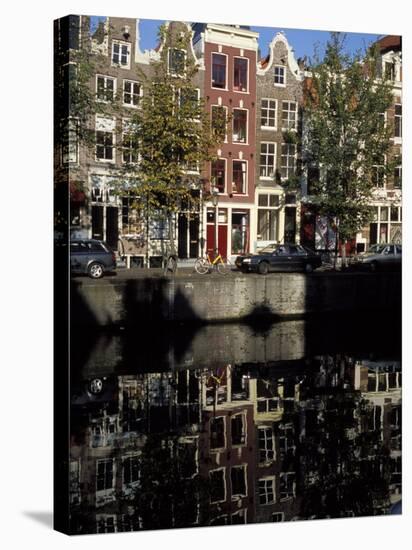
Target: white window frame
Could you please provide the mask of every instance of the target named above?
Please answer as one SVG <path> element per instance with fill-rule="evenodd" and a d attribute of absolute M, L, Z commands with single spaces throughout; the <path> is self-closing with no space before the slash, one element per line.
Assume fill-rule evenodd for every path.
<path fill-rule="evenodd" d="M 293 143 L 285 143 L 285 142 L 281 144 L 281 161 L 280 168 L 281 180 L 286 180 L 295 175 L 296 174 L 297 166 L 297 145 Z M 284 155 L 282 150 L 284 145 L 285 146 L 289 147 L 291 146 L 295 148 L 295 153 L 292 155 L 288 154 Z M 294 163 L 294 168 L 293 173 L 289 173 L 290 169 L 289 164 L 289 158 L 293 158 L 295 162 Z M 283 164 L 283 159 L 287 159 L 287 164 L 285 167 Z M 286 168 L 286 176 L 282 175 L 282 170 Z"/>
<path fill-rule="evenodd" d="M 379 185 L 379 182 L 373 182 L 373 187 L 376 189 L 386 189 L 387 177 L 385 171 L 387 163 L 387 160 L 386 155 L 383 155 L 383 164 L 374 164 L 373 163 L 372 168 L 377 180 L 378 180 L 379 170 L 381 168 L 383 168 L 384 173 L 383 173 L 381 185 Z"/>
<path fill-rule="evenodd" d="M 125 158 L 125 151 L 128 154 L 132 155 L 131 151 L 134 149 L 130 148 L 126 148 L 125 145 L 125 138 L 129 135 L 130 137 L 131 133 L 129 130 L 128 132 L 129 128 L 130 121 L 127 119 L 123 119 L 122 134 L 122 146 L 121 150 L 122 158 L 122 163 L 131 165 L 131 166 L 139 164 L 140 158 L 139 152 L 139 148 L 137 146 L 137 159 L 134 161 L 126 161 Z"/>
<path fill-rule="evenodd" d="M 297 131 L 298 125 L 298 103 L 297 101 L 289 100 L 282 100 L 281 120 L 282 126 L 282 131 Z M 294 127 L 289 127 L 290 121 L 290 117 L 289 113 L 291 113 L 291 112 L 295 112 L 295 122 Z M 284 124 L 283 114 L 284 112 L 288 112 L 287 120 L 288 126 L 285 127 L 283 124 Z M 288 103 L 288 108 L 286 111 L 283 107 L 284 103 Z M 294 111 L 290 109 L 290 105 L 294 103 L 295 107 Z"/>
<path fill-rule="evenodd" d="M 402 141 L 403 127 L 402 129 L 403 121 L 403 114 L 402 103 L 398 103 L 400 102 L 394 104 L 394 137 L 395 143 L 401 143 Z M 400 134 L 398 137 L 395 132 L 396 128 L 396 119 L 400 119 Z M 396 107 L 398 106 L 402 109 L 402 114 L 397 116 L 396 111 Z"/>
<path fill-rule="evenodd" d="M 296 473 L 294 472 L 281 472 L 279 475 L 279 490 L 280 502 L 285 501 L 294 498 L 296 495 Z M 291 494 L 289 490 L 286 491 L 286 496 L 281 496 L 281 487 L 282 479 L 286 479 L 287 482 L 289 476 L 293 476 L 293 485 Z"/>
<path fill-rule="evenodd" d="M 96 533 L 109 533 L 116 532 L 118 531 L 117 522 L 117 516 L 114 514 L 97 514 L 96 517 Z M 107 528 L 107 520 L 112 518 L 113 522 L 113 531 L 108 531 Z M 102 531 L 100 525 L 102 524 L 104 525 L 104 529 Z"/>
<path fill-rule="evenodd" d="M 235 107 L 233 108 L 232 109 L 232 143 L 238 145 L 244 146 L 249 144 L 248 140 L 249 136 L 249 110 L 245 108 Z M 234 138 L 234 111 L 245 111 L 246 113 L 246 127 L 245 125 L 246 132 L 245 141 L 235 141 Z"/>
<path fill-rule="evenodd" d="M 214 161 L 210 161 L 211 163 L 210 169 L 211 171 L 211 177 L 213 177 L 212 172 L 212 163 L 218 161 L 224 161 L 225 167 L 224 173 L 225 175 L 224 189 L 223 191 L 219 191 L 218 195 L 223 195 L 227 193 L 227 159 L 222 157 L 218 157 L 217 159 L 214 159 Z M 217 183 L 216 186 L 217 188 Z"/>
<path fill-rule="evenodd" d="M 129 42 L 118 40 L 112 40 L 111 57 L 111 66 L 126 69 L 130 69 L 131 57 L 131 43 Z M 121 60 L 122 55 L 121 52 L 121 47 L 126 45 L 127 49 L 127 63 L 122 65 Z M 119 45 L 120 49 L 119 54 L 119 62 L 116 63 L 113 58 L 114 56 L 114 47 L 115 45 Z"/>
<path fill-rule="evenodd" d="M 217 90 L 223 90 L 228 91 L 228 64 L 229 66 L 228 59 L 228 55 L 223 53 L 223 52 L 222 52 L 215 51 L 211 52 L 211 66 L 210 64 L 211 70 L 211 76 L 210 74 L 211 82 L 211 88 Z M 218 87 L 213 86 L 213 55 L 218 55 L 226 57 L 225 78 L 225 86 L 224 88 Z"/>
<path fill-rule="evenodd" d="M 243 464 L 239 464 L 231 466 L 230 473 L 231 492 L 231 496 L 232 500 L 239 500 L 240 498 L 244 498 L 248 496 L 248 488 L 247 469 L 247 465 L 248 464 L 244 463 Z M 245 493 L 233 493 L 233 489 L 232 480 L 231 476 L 234 469 L 238 469 L 236 470 L 243 469 L 244 481 Z"/>
<path fill-rule="evenodd" d="M 96 162 L 101 163 L 109 163 L 114 164 L 116 161 L 116 119 L 113 117 L 102 117 L 96 114 L 96 123 L 95 127 L 96 137 L 95 154 L 95 158 Z M 112 134 L 112 150 L 113 154 L 111 159 L 101 158 L 97 157 L 97 132 L 103 132 Z"/>
<path fill-rule="evenodd" d="M 276 131 L 277 129 L 278 106 L 278 100 L 273 98 L 261 98 L 261 103 L 260 126 L 262 130 L 269 130 Z M 275 107 L 274 109 L 270 107 L 269 106 L 265 108 L 267 112 L 275 110 L 274 120 L 274 124 L 273 126 L 267 125 L 262 125 L 262 115 L 263 107 L 262 102 L 264 101 L 271 102 L 275 103 Z M 266 121 L 267 121 L 271 120 L 272 116 L 271 118 L 267 113 L 266 117 Z"/>
<path fill-rule="evenodd" d="M 237 93 L 249 94 L 250 86 L 250 80 L 249 71 L 250 65 L 249 58 L 242 56 L 234 56 L 233 59 L 233 90 L 236 94 Z M 235 60 L 237 59 L 242 59 L 247 61 L 247 87 L 246 91 L 239 90 L 235 90 L 234 84 L 235 74 Z"/>
<path fill-rule="evenodd" d="M 103 79 L 104 81 L 104 90 L 105 96 L 107 93 L 107 81 L 109 80 L 113 81 L 113 101 L 116 96 L 117 88 L 117 78 L 112 76 L 101 74 L 96 74 L 95 87 L 96 85 L 96 101 L 102 103 L 108 103 L 112 100 L 103 99 L 98 97 L 98 85 L 99 79 Z"/>
<path fill-rule="evenodd" d="M 274 178 L 276 173 L 277 165 L 277 143 L 275 142 L 263 141 L 260 143 L 259 162 L 259 174 L 260 174 L 262 166 L 260 163 L 260 161 L 262 154 L 265 155 L 266 161 L 268 158 L 269 154 L 268 152 L 264 153 L 262 153 L 262 145 L 274 145 L 273 162 L 273 175 L 269 176 L 267 175 L 265 176 L 259 175 L 259 179 L 264 180 L 268 180 L 272 181 Z M 266 170 L 264 171 L 269 172 L 268 168 L 269 166 L 266 162 L 265 166 Z"/>
<path fill-rule="evenodd" d="M 277 522 L 284 522 L 285 520 L 285 516 L 284 512 L 273 512 L 271 518 L 272 522 L 276 523 Z M 276 519 L 276 520 L 273 518 L 278 517 L 282 518 L 280 520 Z"/>
<path fill-rule="evenodd" d="M 233 443 L 233 439 L 232 430 L 231 433 L 231 440 L 232 448 L 238 448 L 247 446 L 247 427 L 246 414 L 243 412 L 240 413 L 232 414 L 230 422 L 231 421 L 232 422 L 233 419 L 239 416 L 242 417 L 242 423 L 244 439 L 244 442 L 239 444 L 235 444 Z M 231 428 L 232 428 L 232 424 L 231 423 Z"/>
<path fill-rule="evenodd" d="M 209 443 L 210 452 L 212 453 L 215 452 L 219 452 L 225 449 L 227 445 L 227 431 L 226 418 L 223 414 L 223 416 L 217 416 L 211 417 L 209 421 L 210 423 L 210 441 L 211 443 L 212 435 L 212 422 L 218 420 L 222 418 L 223 420 L 223 432 L 224 442 L 223 447 L 216 447 L 212 448 Z"/>
<path fill-rule="evenodd" d="M 231 193 L 234 195 L 242 196 L 247 194 L 248 182 L 248 161 L 247 161 L 243 159 L 232 159 L 232 189 Z M 244 173 L 244 189 L 242 192 L 238 192 L 234 190 L 235 188 L 235 184 L 233 175 L 234 173 L 234 163 L 237 162 L 241 162 L 245 166 L 245 170 L 241 172 Z"/>
<path fill-rule="evenodd" d="M 135 453 L 136 454 L 131 454 L 127 455 L 122 458 L 122 481 L 123 489 L 126 489 L 135 487 L 139 484 L 140 480 L 140 470 L 138 470 L 137 479 L 126 482 L 125 479 L 125 467 L 126 461 L 131 460 L 139 460 L 139 454 Z"/>
<path fill-rule="evenodd" d="M 393 185 L 394 189 L 402 189 L 402 166 L 401 164 L 394 167 Z M 396 185 L 396 178 L 398 178 L 400 182 L 400 184 L 398 185 Z M 395 175 L 396 171 L 399 171 L 399 175 L 397 176 Z"/>
<path fill-rule="evenodd" d="M 276 501 L 276 489 L 275 476 L 267 476 L 258 479 L 258 497 L 260 506 L 264 506 L 274 504 Z M 267 489 L 270 483 L 271 484 L 273 496 L 273 500 L 268 500 L 268 493 Z M 264 493 L 261 493 L 260 484 L 261 482 L 265 482 Z M 265 495 L 266 502 L 261 502 L 261 496 Z"/>
<path fill-rule="evenodd" d="M 259 465 L 271 464 L 276 461 L 276 449 L 274 432 L 273 427 L 269 426 L 258 426 L 258 443 L 259 459 L 258 461 Z M 264 448 L 261 448 L 260 443 L 261 439 L 260 432 L 264 432 L 264 438 L 265 444 Z M 272 450 L 267 448 L 267 441 L 272 440 Z M 262 461 L 260 457 L 261 452 L 264 452 L 266 456 L 266 459 Z M 273 452 L 273 458 L 268 458 L 268 452 Z M 271 432 L 271 436 L 269 438 L 267 435 L 268 430 Z"/>
<path fill-rule="evenodd" d="M 97 504 L 103 504 L 109 500 L 113 500 L 115 496 L 116 467 L 115 459 L 111 458 L 96 459 L 95 489 Z M 98 468 L 100 463 L 107 463 L 112 462 L 112 487 L 105 487 L 102 489 L 98 489 L 97 481 L 98 479 Z"/>
<path fill-rule="evenodd" d="M 143 89 L 142 84 L 138 81 L 126 79 L 123 79 L 122 94 L 122 102 L 125 107 L 132 108 L 139 108 L 140 104 L 140 100 L 143 96 Z M 125 100 L 125 94 L 130 92 L 125 91 L 125 84 L 129 82 L 132 86 L 132 90 L 134 85 L 138 85 L 139 87 L 139 93 L 138 95 L 139 99 L 137 104 L 131 103 L 126 103 Z M 130 94 L 131 98 L 131 100 L 133 100 L 133 96 L 136 95 L 131 90 Z"/>
<path fill-rule="evenodd" d="M 272 239 L 268 239 L 258 238 L 262 234 L 258 233 L 257 236 L 258 240 L 264 242 L 272 242 L 278 239 L 279 227 L 279 218 L 278 214 L 281 208 L 280 203 L 280 195 L 277 193 L 263 192 L 258 194 L 257 199 L 256 208 L 257 206 L 257 228 L 259 228 L 259 211 L 270 212 L 275 212 L 277 217 L 277 221 L 275 231 L 276 229 L 276 236 Z M 266 196 L 268 200 L 266 206 L 259 205 L 259 200 L 260 196 Z M 270 196 L 274 196 L 278 197 L 278 204 L 274 206 L 270 205 Z"/>
<path fill-rule="evenodd" d="M 286 87 L 286 67 L 287 66 L 283 65 L 276 64 L 275 66 L 274 64 L 273 78 L 274 86 L 281 87 Z M 280 76 L 276 74 L 276 70 L 278 69 L 282 69 L 283 71 L 283 82 L 276 82 L 275 79 Z"/>
<path fill-rule="evenodd" d="M 211 498 L 211 504 L 215 504 L 225 502 L 227 498 L 227 494 L 226 477 L 226 468 L 224 467 L 219 467 L 221 468 L 217 468 L 209 470 L 209 479 L 211 478 L 211 474 L 218 471 L 222 471 L 223 473 L 224 496 L 223 500 L 219 500 L 213 501 Z"/>

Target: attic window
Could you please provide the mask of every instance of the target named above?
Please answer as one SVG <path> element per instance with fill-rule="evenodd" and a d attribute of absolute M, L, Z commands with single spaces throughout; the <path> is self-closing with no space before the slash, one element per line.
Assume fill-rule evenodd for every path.
<path fill-rule="evenodd" d="M 274 84 L 278 86 L 285 86 L 286 84 L 286 80 L 285 67 L 281 65 L 275 65 L 274 70 Z"/>

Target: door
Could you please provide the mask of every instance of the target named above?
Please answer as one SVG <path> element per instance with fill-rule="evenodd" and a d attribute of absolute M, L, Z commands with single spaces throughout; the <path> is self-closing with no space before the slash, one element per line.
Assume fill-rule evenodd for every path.
<path fill-rule="evenodd" d="M 186 259 L 188 251 L 188 223 L 187 214 L 179 213 L 178 218 L 178 257 L 182 259 Z"/>
<path fill-rule="evenodd" d="M 219 252 L 223 258 L 227 258 L 227 225 L 218 225 L 218 246 Z M 214 232 L 214 225 L 207 225 L 207 251 L 212 257 L 214 254 L 215 245 Z"/>
<path fill-rule="evenodd" d="M 118 207 L 107 207 L 106 212 L 106 242 L 110 248 L 117 251 L 118 245 Z"/>
<path fill-rule="evenodd" d="M 103 229 L 103 206 L 98 205 L 94 205 L 92 208 L 92 238 L 99 240 L 104 240 Z"/>
<path fill-rule="evenodd" d="M 197 258 L 199 254 L 199 231 L 200 225 L 199 214 L 194 214 L 189 221 L 189 240 L 190 238 L 189 247 L 189 258 Z"/>
<path fill-rule="evenodd" d="M 296 236 L 296 207 L 285 207 L 285 228 L 284 239 L 285 243 L 290 243 L 294 244 Z"/>

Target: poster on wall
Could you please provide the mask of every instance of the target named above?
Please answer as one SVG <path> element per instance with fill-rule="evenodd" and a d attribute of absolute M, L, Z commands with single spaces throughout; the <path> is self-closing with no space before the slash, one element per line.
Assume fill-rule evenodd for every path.
<path fill-rule="evenodd" d="M 378 128 L 372 144 L 364 136 L 359 143 L 339 141 L 339 150 L 373 147 L 399 154 L 399 140 L 390 140 L 380 124 L 383 105 L 396 120 L 394 131 L 401 133 L 401 36 L 348 33 L 344 44 L 337 33 L 270 27 L 78 15 L 70 15 L 54 21 L 55 105 L 54 179 L 55 187 L 55 529 L 71 535 L 360 517 L 400 513 L 402 496 L 401 441 L 400 273 L 386 271 L 388 294 L 378 293 L 376 274 L 364 274 L 362 289 L 349 274 L 336 273 L 312 250 L 335 250 L 336 234 L 328 216 L 311 217 L 319 203 L 301 193 L 305 159 L 322 166 L 337 132 L 322 140 L 315 122 L 322 116 L 331 125 L 340 122 L 328 109 L 332 99 L 320 95 L 319 80 L 332 77 L 327 93 L 337 94 L 329 55 L 339 56 L 346 47 L 345 70 L 362 71 L 359 81 L 370 108 L 350 115 L 352 124 Z M 367 51 L 358 53 L 365 44 L 376 47 L 380 83 L 365 70 Z M 362 200 L 373 200 L 356 178 L 359 170 L 349 170 L 352 194 L 361 185 Z M 310 248 L 303 245 L 303 202 L 310 221 Z M 340 204 L 341 228 L 358 203 L 347 198 L 348 208 Z M 327 47 L 316 65 L 308 61 L 319 41 Z M 353 91 L 345 96 L 343 83 L 338 100 L 352 102 Z M 402 239 L 399 219 L 391 237 Z M 348 291 L 343 296 L 340 283 L 344 275 Z M 381 324 L 380 307 L 391 322 Z M 333 190 L 348 184 L 336 178 Z M 311 129 L 302 141 L 302 126 Z M 385 189 L 393 185 L 388 175 Z"/>

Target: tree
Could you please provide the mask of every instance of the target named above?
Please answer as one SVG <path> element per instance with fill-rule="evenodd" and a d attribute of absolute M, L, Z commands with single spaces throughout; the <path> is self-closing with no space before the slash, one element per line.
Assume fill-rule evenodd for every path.
<path fill-rule="evenodd" d="M 172 253 L 175 254 L 173 229 L 172 225 L 174 214 L 184 207 L 188 209 L 196 207 L 199 199 L 194 190 L 200 188 L 200 175 L 188 177 L 187 172 L 200 172 L 203 162 L 213 159 L 217 148 L 224 138 L 227 120 L 223 109 L 217 111 L 212 123 L 204 108 L 204 101 L 198 98 L 197 90 L 193 81 L 198 69 L 190 53 L 191 32 L 184 24 L 176 28 L 172 25 L 159 27 L 160 46 L 158 59 L 152 59 L 147 74 L 140 70 L 144 91 L 139 107 L 129 121 L 122 142 L 123 150 L 127 152 L 127 160 L 118 183 L 118 193 L 124 193 L 126 189 L 136 200 L 134 205 L 143 219 L 157 218 L 168 224 L 168 237 Z"/>
<path fill-rule="evenodd" d="M 385 121 L 384 114 L 393 101 L 391 86 L 386 76 L 380 69 L 377 47 L 371 47 L 364 58 L 357 54 L 351 56 L 344 53 L 344 38 L 338 33 L 332 33 L 327 45 L 324 59 L 315 63 L 311 70 L 311 77 L 306 81 L 305 100 L 305 113 L 306 119 L 304 135 L 305 164 L 308 169 L 319 169 L 319 175 L 314 184 L 314 202 L 320 214 L 325 216 L 336 225 L 336 253 L 339 241 L 346 243 L 370 221 L 372 210 L 370 206 L 373 190 L 385 175 L 393 170 L 394 163 L 384 161 L 391 145 L 390 140 L 393 130 Z"/>

